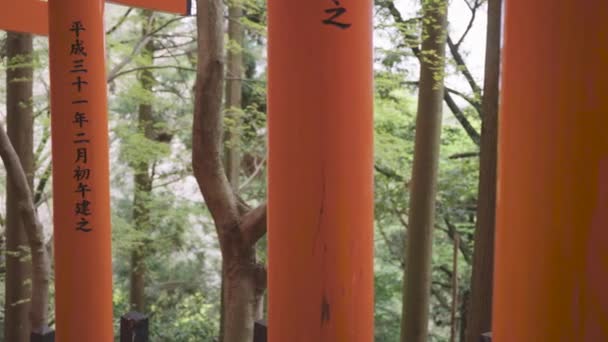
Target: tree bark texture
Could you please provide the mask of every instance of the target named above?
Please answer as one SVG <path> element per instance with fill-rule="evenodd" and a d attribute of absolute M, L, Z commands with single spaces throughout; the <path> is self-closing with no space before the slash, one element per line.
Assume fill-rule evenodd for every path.
<path fill-rule="evenodd" d="M 239 187 L 239 180 L 241 159 L 240 154 L 240 138 L 239 129 L 241 121 L 242 111 L 242 104 L 243 52 L 244 30 L 241 21 L 244 13 L 241 2 L 237 0 L 231 0 L 228 11 L 228 39 L 226 81 L 225 107 L 227 116 L 230 120 L 226 130 L 225 166 L 228 179 L 234 190 L 237 191 Z"/>
<path fill-rule="evenodd" d="M 499 94 L 500 64 L 501 23 L 502 0 L 488 0 L 488 16 L 484 86 L 482 101 L 482 125 L 480 155 L 480 166 L 476 228 L 474 239 L 475 243 L 471 285 L 471 301 L 469 313 L 469 322 L 467 326 L 467 342 L 478 342 L 481 334 L 491 331 L 492 312 L 495 220 L 497 165 L 498 116 Z"/>
<path fill-rule="evenodd" d="M 31 278 L 31 264 L 26 258 L 27 252 L 27 238 L 19 208 L 20 189 L 10 180 L 14 175 L 10 172 L 7 179 L 6 216 L 6 269 L 5 320 L 4 335 L 5 341 L 25 342 L 29 341 L 30 327 L 28 316 L 30 305 L 31 287 L 25 282 Z M 9 32 L 7 36 L 7 56 L 9 60 L 9 66 L 7 70 L 7 130 L 11 141 L 21 161 L 22 166 L 27 178 L 27 185 L 31 188 L 33 184 L 34 161 L 33 154 L 33 144 L 32 81 L 33 76 L 32 57 L 33 43 L 31 35 Z"/>
<path fill-rule="evenodd" d="M 221 158 L 223 123 L 222 107 L 224 70 L 224 5 L 222 0 L 197 0 L 198 48 L 197 82 L 195 89 L 195 102 L 193 132 L 193 153 L 192 158 L 194 174 L 216 227 L 223 259 L 223 342 L 250 342 L 253 338 L 254 321 L 257 300 L 265 288 L 266 275 L 264 267 L 256 263 L 255 244 L 266 232 L 266 204 L 252 210 L 239 201 L 230 184 Z"/>
<path fill-rule="evenodd" d="M 227 62 L 225 96 L 225 102 L 226 114 L 229 119 L 228 126 L 225 130 L 225 135 L 224 162 L 226 174 L 234 192 L 237 192 L 239 188 L 239 182 L 241 159 L 239 146 L 240 142 L 239 126 L 241 121 L 242 103 L 242 91 L 243 59 L 242 50 L 244 31 L 241 22 L 243 15 L 243 11 L 242 4 L 237 0 L 233 0 L 229 2 L 228 15 L 228 37 Z M 221 317 L 224 317 L 224 289 L 222 285 L 221 300 Z M 223 319 L 220 323 L 220 341 L 223 341 L 224 331 Z M 224 273 L 222 270 L 222 277 L 224 277 Z"/>
<path fill-rule="evenodd" d="M 408 230 L 408 238 L 406 242 L 406 270 L 404 278 L 403 314 L 402 319 L 401 342 L 423 342 L 427 340 L 430 289 L 431 283 L 431 267 L 433 232 L 438 165 L 444 92 L 443 79 L 444 75 L 447 13 L 447 0 L 423 0 L 423 22 L 420 81 L 412 180 L 410 188 L 410 200 Z"/>
<path fill-rule="evenodd" d="M 18 247 L 28 249 L 31 257 L 31 272 L 27 279 L 31 280 L 31 292 L 25 292 L 20 300 L 29 300 L 28 311 L 28 319 L 25 324 L 19 321 L 12 321 L 17 327 L 25 330 L 20 332 L 10 331 L 16 339 L 11 336 L 7 336 L 7 341 L 28 341 L 30 332 L 42 334 L 48 332 L 48 308 L 50 273 L 50 261 L 44 239 L 43 228 L 38 218 L 32 192 L 33 174 L 33 119 L 31 102 L 32 98 L 32 87 L 33 67 L 31 62 L 32 42 L 31 36 L 15 35 L 11 34 L 9 40 L 9 56 L 21 56 L 23 64 L 17 68 L 9 68 L 8 83 L 8 126 L 12 133 L 10 138 L 5 130 L 0 128 L 0 155 L 7 171 L 8 186 L 11 190 L 9 202 L 12 208 L 15 221 L 20 221 L 18 228 L 25 233 L 26 240 Z M 9 324 L 5 334 L 9 334 L 8 330 L 16 327 Z M 11 138 L 19 148 L 17 151 L 11 142 Z M 22 74 L 15 71 L 20 69 L 25 69 Z M 6 302 L 8 306 L 15 302 Z"/>

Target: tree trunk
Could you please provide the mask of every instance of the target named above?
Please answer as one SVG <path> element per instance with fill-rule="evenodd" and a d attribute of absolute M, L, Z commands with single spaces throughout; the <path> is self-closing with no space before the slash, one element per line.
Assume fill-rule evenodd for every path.
<path fill-rule="evenodd" d="M 242 111 L 242 98 L 243 56 L 242 52 L 243 48 L 244 32 L 241 22 L 243 15 L 242 3 L 239 1 L 231 1 L 228 12 L 228 38 L 229 42 L 227 50 L 226 94 L 226 114 L 229 119 L 229 124 L 226 130 L 225 164 L 227 177 L 236 193 L 239 187 L 240 163 L 240 138 L 239 129 L 241 121 Z"/>
<path fill-rule="evenodd" d="M 242 100 L 243 57 L 242 52 L 243 39 L 244 31 L 241 22 L 243 15 L 243 11 L 242 4 L 238 1 L 230 1 L 228 12 L 228 38 L 229 42 L 227 50 L 227 62 L 225 106 L 229 124 L 225 132 L 224 163 L 228 180 L 232 187 L 233 191 L 238 192 L 241 160 L 240 155 L 240 139 L 239 128 L 241 120 Z M 225 296 L 225 291 L 224 286 L 227 281 L 224 277 L 224 273 L 222 270 L 222 284 L 220 322 L 220 342 L 223 341 L 224 336 Z"/>
<path fill-rule="evenodd" d="M 431 278 L 432 241 L 435 210 L 435 201 L 442 115 L 442 103 L 444 94 L 443 79 L 444 75 L 447 11 L 447 0 L 423 0 L 423 36 L 418 109 L 416 123 L 416 135 L 411 186 L 407 243 L 406 250 L 406 272 L 404 279 L 403 311 L 401 333 L 401 342 L 423 342 L 427 340 L 428 332 L 428 321 Z"/>
<path fill-rule="evenodd" d="M 0 155 L 6 168 L 8 177 L 8 186 L 11 190 L 9 202 L 12 206 L 14 222 L 19 222 L 19 230 L 25 233 L 27 244 L 22 244 L 17 247 L 28 250 L 31 258 L 31 278 L 22 279 L 31 281 L 31 296 L 27 292 L 18 300 L 29 301 L 29 321 L 25 319 L 24 323 L 13 320 L 14 326 L 9 323 L 6 330 L 6 335 L 13 334 L 5 340 L 10 341 L 28 341 L 30 332 L 43 334 L 48 332 L 48 299 L 50 276 L 50 261 L 45 244 L 42 224 L 38 219 L 32 191 L 33 175 L 33 141 L 32 137 L 33 121 L 31 102 L 33 69 L 31 57 L 32 47 L 32 36 L 15 35 L 9 34 L 9 45 L 10 55 L 21 59 L 19 68 L 9 67 L 8 82 L 8 125 L 13 133 L 11 138 L 4 130 L 0 128 Z M 12 138 L 20 149 L 16 151 L 11 142 Z M 6 302 L 7 307 L 15 302 Z M 14 331 L 15 327 L 23 331 Z M 19 319 L 23 317 L 13 317 Z"/>
<path fill-rule="evenodd" d="M 468 313 L 470 305 L 470 290 L 466 290 L 462 292 L 462 297 L 460 307 L 460 312 L 461 322 L 459 329 L 459 341 L 464 342 L 466 341 L 466 337 L 468 321 L 467 316 L 468 318 Z"/>
<path fill-rule="evenodd" d="M 15 184 L 10 180 L 12 175 L 7 176 L 6 219 L 6 279 L 5 302 L 5 341 L 23 342 L 29 341 L 30 327 L 28 316 L 30 305 L 31 287 L 25 282 L 31 278 L 31 265 L 27 258 L 27 238 L 19 208 L 19 194 Z M 33 187 L 34 160 L 33 155 L 33 116 L 31 103 L 33 91 L 32 81 L 33 77 L 32 54 L 33 44 L 31 35 L 8 32 L 7 37 L 7 56 L 9 60 L 9 66 L 7 70 L 7 130 L 11 141 L 21 161 L 21 165 L 26 173 L 28 186 Z"/>
<path fill-rule="evenodd" d="M 224 303 L 224 332 L 223 334 L 224 342 L 244 342 L 253 340 L 254 322 L 256 318 L 257 309 L 256 278 L 256 271 L 255 254 L 254 249 L 244 250 L 240 247 L 237 247 L 236 253 L 231 256 L 225 256 L 226 276 L 224 280 L 225 284 Z M 244 251 L 246 255 L 239 255 Z"/>
<path fill-rule="evenodd" d="M 496 192 L 497 168 L 497 146 L 500 64 L 501 20 L 502 5 L 500 0 L 488 0 L 488 16 L 484 88 L 482 103 L 482 125 L 480 155 L 480 169 L 477 212 L 477 221 L 474 239 L 475 243 L 472 274 L 471 305 L 469 310 L 469 321 L 467 325 L 467 342 L 479 342 L 480 334 L 491 331 L 492 311 L 493 276 Z"/>
<path fill-rule="evenodd" d="M 152 178 L 150 174 L 150 170 L 151 164 L 147 161 L 142 161 L 133 164 L 134 174 L 133 220 L 135 228 L 145 236 L 146 232 L 150 230 L 150 211 L 148 204 L 152 190 Z M 131 253 L 130 296 L 130 302 L 131 310 L 137 311 L 141 313 L 145 313 L 145 299 L 146 259 L 148 246 L 144 241 L 138 241 Z M 156 123 L 154 120 L 152 103 L 144 101 L 139 105 L 138 120 L 138 130 L 146 139 L 155 140 L 154 127 Z M 153 74 L 150 70 L 143 70 L 139 75 L 139 79 L 142 89 L 148 94 L 152 94 L 155 81 Z M 142 54 L 146 59 L 147 65 L 152 65 L 153 61 L 152 56 L 154 52 L 154 42 L 151 38 L 148 42 L 142 52 Z M 144 26 L 142 34 L 145 36 L 151 28 L 147 26 L 152 23 L 153 12 L 148 10 L 143 11 Z"/>
<path fill-rule="evenodd" d="M 253 338 L 254 317 L 259 288 L 265 288 L 265 272 L 263 266 L 257 265 L 255 257 L 255 243 L 266 233 L 266 205 L 264 204 L 252 210 L 238 200 L 231 186 L 221 159 L 223 123 L 222 107 L 224 70 L 224 39 L 223 22 L 224 6 L 222 0 L 197 0 L 198 52 L 197 79 L 195 90 L 195 99 L 192 140 L 192 159 L 194 175 L 214 221 L 220 244 L 223 260 L 223 293 L 224 305 L 222 322 L 223 330 L 223 342 L 251 342 Z"/>

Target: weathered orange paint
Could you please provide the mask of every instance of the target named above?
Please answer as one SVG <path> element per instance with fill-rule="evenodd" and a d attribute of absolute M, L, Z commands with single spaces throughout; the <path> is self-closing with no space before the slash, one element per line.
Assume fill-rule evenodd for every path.
<path fill-rule="evenodd" d="M 105 34 L 103 28 L 104 1 L 100 0 L 50 0 L 49 5 L 50 28 L 49 33 L 50 59 L 53 186 L 56 322 L 56 335 L 59 342 L 113 342 L 111 236 L 109 182 L 109 155 L 105 59 Z M 90 202 L 90 215 L 77 214 L 76 203 L 82 203 L 83 198 Z M 83 169 L 90 169 L 90 176 L 79 181 L 75 177 L 75 169 L 79 166 Z M 87 55 L 70 54 L 78 39 Z M 75 21 L 80 21 L 84 27 L 77 38 L 71 28 Z M 93 230 L 86 232 L 77 230 L 82 217 L 90 223 L 83 228 Z M 76 112 L 83 113 L 88 121 L 79 126 Z M 77 192 L 81 183 L 92 190 L 84 195 Z M 85 82 L 79 93 L 75 84 L 78 76 Z M 78 153 L 78 148 L 86 148 L 86 163 Z M 72 103 L 78 100 L 87 100 L 88 103 Z M 72 71 L 86 69 L 86 73 Z"/>
<path fill-rule="evenodd" d="M 0 29 L 4 30 L 37 34 L 38 35 L 47 35 L 48 31 L 48 26 L 47 3 L 37 0 L 0 0 Z"/>
<path fill-rule="evenodd" d="M 338 6 L 330 0 L 313 1 L 268 0 L 269 38 L 268 104 L 269 116 L 268 238 L 269 250 L 269 342 L 368 342 L 373 340 L 373 170 L 372 1 L 342 0 Z M 337 6 L 347 10 L 334 21 L 352 25 L 345 29 L 322 23 L 336 13 L 327 11 Z"/>
<path fill-rule="evenodd" d="M 608 341 L 608 298 L 605 293 L 608 280 L 608 136 L 608 104 L 606 97 L 608 90 L 608 2 L 601 0 L 582 2 L 575 0 L 508 0 L 506 6 L 503 77 L 500 122 L 499 167 L 493 329 L 496 342 L 581 341 L 591 342 Z"/>

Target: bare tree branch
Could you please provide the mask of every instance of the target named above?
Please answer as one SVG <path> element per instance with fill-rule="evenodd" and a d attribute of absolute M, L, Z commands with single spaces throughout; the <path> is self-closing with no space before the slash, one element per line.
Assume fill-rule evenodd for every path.
<path fill-rule="evenodd" d="M 39 207 L 43 202 L 43 195 L 45 191 L 46 187 L 47 184 L 50 178 L 52 171 L 52 163 L 48 163 L 48 164 L 39 181 L 34 193 L 34 203 L 36 207 Z"/>
<path fill-rule="evenodd" d="M 466 79 L 475 95 L 480 98 L 482 91 L 480 87 L 477 83 L 465 62 L 456 44 L 454 44 L 450 36 L 448 34 L 447 40 L 450 51 L 459 69 L 462 73 Z"/>
<path fill-rule="evenodd" d="M 50 137 L 50 129 L 45 129 L 41 140 L 34 153 L 34 165 L 39 166 L 43 159 L 42 158 L 42 154 Z"/>
<path fill-rule="evenodd" d="M 139 54 L 149 41 L 154 35 L 173 23 L 183 19 L 185 17 L 176 17 L 164 23 L 154 30 L 142 36 L 135 45 L 131 53 L 127 56 L 121 61 L 114 66 L 108 74 L 107 78 L 107 82 L 111 82 L 115 79 L 117 74 L 127 65 L 132 61 L 135 56 Z M 150 19 L 150 24 L 154 19 L 154 15 Z"/>
<path fill-rule="evenodd" d="M 454 116 L 460 123 L 467 134 L 475 144 L 479 146 L 480 142 L 480 135 L 470 122 L 463 112 L 450 95 L 447 91 L 444 94 L 444 100 L 452 112 Z"/>
<path fill-rule="evenodd" d="M 459 153 L 448 156 L 448 159 L 462 159 L 479 157 L 479 152 L 465 152 L 463 153 Z"/>
<path fill-rule="evenodd" d="M 254 171 L 239 187 L 239 191 L 241 191 L 247 187 L 259 174 L 266 164 L 266 158 L 264 158 L 260 163 L 255 166 L 255 170 Z"/>
<path fill-rule="evenodd" d="M 458 234 L 457 229 L 450 221 L 448 217 L 446 215 L 444 218 L 445 225 L 446 223 L 447 230 L 441 229 L 440 227 L 440 230 L 442 230 L 447 233 L 450 239 L 454 240 L 456 235 Z M 460 243 L 459 248 L 467 264 L 470 264 L 472 259 L 472 252 L 466 247 L 464 243 Z"/>
<path fill-rule="evenodd" d="M 475 129 L 458 106 L 448 91 L 444 91 L 444 100 L 456 118 L 462 125 L 466 132 L 476 145 L 479 145 L 480 137 L 479 133 Z M 396 7 L 393 1 L 385 1 L 381 4 L 389 10 L 393 18 L 393 20 L 399 24 L 404 25 L 406 21 L 405 21 Z M 421 52 L 419 46 L 411 43 L 409 47 L 415 56 L 420 60 L 421 56 Z M 404 31 L 402 31 L 405 40 L 409 41 L 416 40 L 411 35 Z M 452 51 L 450 44 L 451 41 L 448 35 L 448 45 Z M 463 72 L 468 69 L 465 63 Z M 455 50 L 457 55 L 461 57 L 457 50 Z M 460 58 L 461 61 L 464 65 L 464 60 Z M 481 94 L 481 90 L 479 90 L 477 94 Z M 471 75 L 471 80 L 474 80 Z"/>
<path fill-rule="evenodd" d="M 135 45 L 131 53 L 113 67 L 109 73 L 108 72 L 107 81 L 108 83 L 112 82 L 116 77 L 117 74 L 128 64 L 132 61 L 134 57 L 140 53 L 141 51 L 151 39 L 151 35 L 146 35 L 141 37 Z"/>
<path fill-rule="evenodd" d="M 481 5 L 481 3 L 479 0 L 475 0 L 474 4 L 470 5 L 468 1 L 464 0 L 467 5 L 471 11 L 471 17 L 467 26 L 464 32 L 456 44 L 456 48 L 458 49 L 472 28 L 474 22 L 476 18 L 476 14 L 477 10 Z"/>
<path fill-rule="evenodd" d="M 19 206 L 25 230 L 31 250 L 32 265 L 33 269 L 32 276 L 32 292 L 30 318 L 33 332 L 46 332 L 48 328 L 47 322 L 48 302 L 48 295 L 50 279 L 50 260 L 45 247 L 44 240 L 43 227 L 37 215 L 32 195 L 26 175 L 20 161 L 19 157 L 14 149 L 4 128 L 0 127 L 0 156 L 4 163 L 10 183 L 13 183 L 17 191 L 19 199 Z"/>
<path fill-rule="evenodd" d="M 125 12 L 114 26 L 106 32 L 106 35 L 109 35 L 113 33 L 124 23 L 131 12 L 132 12 L 133 8 L 128 8 L 126 12 Z"/>
<path fill-rule="evenodd" d="M 185 67 L 174 65 L 162 65 L 158 66 L 147 66 L 137 67 L 118 72 L 112 75 L 110 79 L 110 76 L 107 81 L 111 82 L 119 77 L 124 75 L 127 74 L 139 71 L 148 70 L 169 69 L 173 69 L 183 71 L 194 72 L 197 70 L 196 69 Z"/>
<path fill-rule="evenodd" d="M 267 204 L 265 203 L 261 205 L 250 211 L 242 217 L 242 220 L 240 225 L 243 238 L 244 246 L 253 246 L 260 239 L 266 234 L 267 228 Z"/>
<path fill-rule="evenodd" d="M 375 164 L 374 167 L 375 170 L 386 177 L 389 178 L 393 179 L 399 182 L 403 182 L 404 178 L 393 170 L 383 166 L 379 164 Z"/>
<path fill-rule="evenodd" d="M 446 91 L 452 94 L 456 95 L 460 97 L 466 101 L 479 113 L 481 112 L 481 104 L 479 100 L 471 98 L 471 97 L 459 91 L 449 87 L 444 87 Z M 418 81 L 405 81 L 407 82 L 403 82 L 403 84 L 408 85 L 420 86 Z"/>

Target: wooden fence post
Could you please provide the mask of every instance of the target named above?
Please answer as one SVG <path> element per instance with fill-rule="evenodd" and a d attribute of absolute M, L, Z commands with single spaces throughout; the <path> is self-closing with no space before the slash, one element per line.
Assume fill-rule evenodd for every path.
<path fill-rule="evenodd" d="M 129 312 L 121 317 L 120 332 L 120 342 L 149 342 L 149 321 L 148 317 L 140 313 L 136 312 Z"/>

